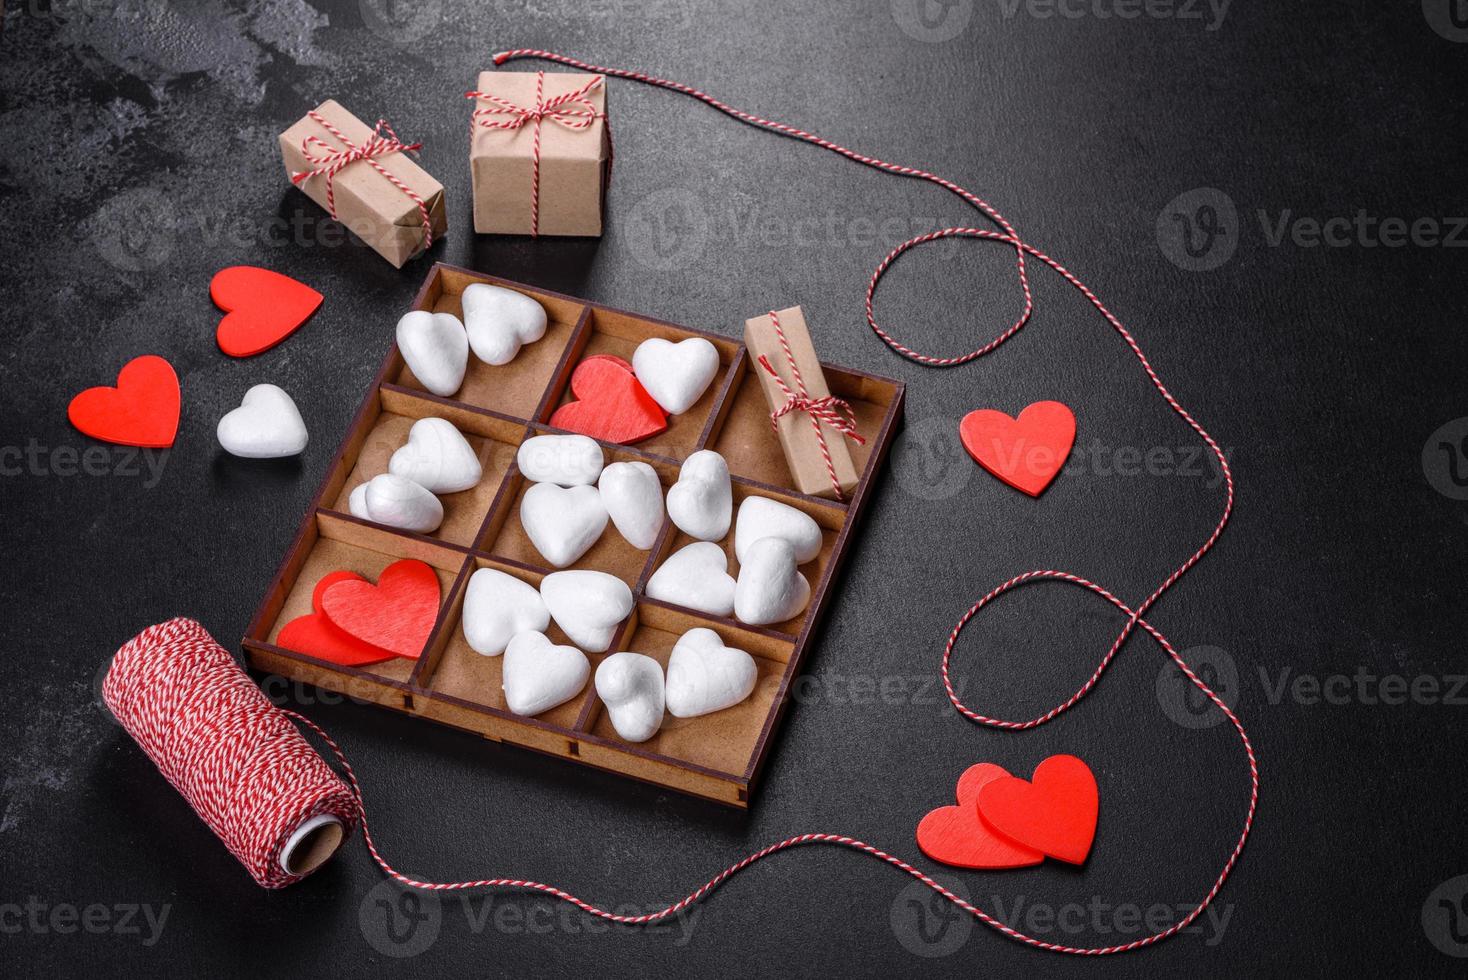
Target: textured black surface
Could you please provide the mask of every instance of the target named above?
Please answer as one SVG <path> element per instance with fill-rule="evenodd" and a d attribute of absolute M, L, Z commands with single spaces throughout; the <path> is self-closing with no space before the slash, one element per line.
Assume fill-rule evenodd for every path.
<path fill-rule="evenodd" d="M 404 951 L 415 975 L 464 976 L 930 972 L 935 975 L 1331 974 L 1343 966 L 1447 974 L 1462 965 L 1435 947 L 1468 868 L 1462 843 L 1464 567 L 1468 514 L 1448 471 L 1437 428 L 1468 413 L 1463 252 L 1444 244 L 1309 246 L 1270 238 L 1281 217 L 1436 219 L 1447 238 L 1461 213 L 1464 46 L 1439 35 L 1449 3 L 1234 3 L 1222 18 L 1205 4 L 1071 3 L 1072 18 L 1021 0 L 934 2 L 915 20 L 909 0 L 832 4 L 494 2 L 39 3 L 7 8 L 0 51 L 5 340 L 0 350 L 4 572 L 0 927 L 11 972 L 30 975 L 386 974 Z M 801 302 L 826 359 L 906 379 L 910 415 L 750 814 L 744 815 L 281 684 L 270 690 L 339 737 L 362 777 L 377 839 L 399 868 L 428 877 L 533 876 L 625 910 L 670 901 L 753 848 L 799 831 L 841 831 L 915 858 L 912 828 L 970 762 L 993 759 L 1022 774 L 1056 750 L 1084 755 L 1102 786 L 1099 842 L 1087 867 L 955 876 L 975 901 L 1054 942 L 1103 945 L 1144 935 L 1130 909 L 1196 902 L 1232 847 L 1245 807 L 1245 761 L 1228 727 L 1188 711 L 1150 642 L 1131 642 L 1090 699 L 1049 726 L 1019 735 L 974 728 L 950 710 L 935 680 L 943 635 L 978 593 L 1028 567 L 1066 567 L 1135 602 L 1203 539 L 1222 492 L 1116 335 L 1056 276 L 1037 272 L 1035 322 L 990 358 L 950 372 L 929 371 L 896 358 L 862 324 L 860 301 L 869 271 L 898 237 L 976 218 L 953 198 L 754 131 L 669 94 L 612 83 L 618 166 L 600 243 L 477 239 L 471 233 L 463 92 L 497 48 L 534 45 L 663 74 L 890 159 L 937 170 L 991 198 L 1031 241 L 1079 272 L 1131 327 L 1171 387 L 1230 451 L 1241 485 L 1237 518 L 1217 550 L 1155 609 L 1155 623 L 1232 685 L 1263 762 L 1257 830 L 1205 927 L 1148 951 L 1098 962 L 1046 955 L 912 904 L 907 878 L 857 854 L 814 848 L 780 856 L 731 882 L 672 930 L 610 933 L 541 899 L 507 895 L 444 902 L 402 945 L 384 927 L 379 874 L 357 839 L 310 881 L 278 894 L 257 889 L 94 701 L 99 665 L 137 629 L 175 614 L 193 615 L 235 647 L 428 263 L 396 271 L 359 245 L 338 243 L 315 206 L 286 186 L 273 140 L 304 109 L 329 96 L 426 144 L 422 162 L 447 185 L 451 231 L 432 256 L 730 334 L 747 314 Z M 1039 587 L 1009 598 L 969 629 L 955 669 L 972 706 L 1006 718 L 1037 715 L 1083 682 L 1120 623 L 1108 608 L 1074 590 Z M 969 241 L 903 262 L 879 296 L 879 315 L 919 347 L 958 353 L 997 333 L 1019 305 L 1007 252 Z M 72 473 L 68 455 L 92 445 L 65 423 L 67 398 L 145 351 L 167 355 L 184 380 L 183 427 L 160 473 Z M 1007 490 L 959 457 L 949 434 L 964 411 L 1043 398 L 1074 406 L 1087 459 L 1036 503 Z M 215 350 L 209 275 L 240 261 L 281 268 L 325 292 L 325 308 L 298 336 L 260 358 L 233 362 Z M 221 457 L 212 428 L 248 385 L 267 379 L 295 395 L 313 435 L 299 463 L 260 466 Z M 1236 206 L 1230 260 L 1208 273 L 1169 261 L 1178 213 L 1199 217 L 1197 188 L 1216 188 Z M 1332 688 L 1346 704 L 1310 703 L 1310 681 L 1365 672 L 1439 684 L 1437 703 L 1379 704 L 1380 682 Z M 157 936 L 142 913 L 123 924 L 128 904 L 168 913 Z M 90 905 L 92 931 L 63 932 Z"/>

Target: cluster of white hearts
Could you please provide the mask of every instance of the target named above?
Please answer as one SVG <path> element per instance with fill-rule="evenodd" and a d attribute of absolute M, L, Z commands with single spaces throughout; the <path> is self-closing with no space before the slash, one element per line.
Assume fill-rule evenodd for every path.
<path fill-rule="evenodd" d="M 464 320 L 448 312 L 410 311 L 399 320 L 396 329 L 397 344 L 411 372 L 427 390 L 441 397 L 453 397 L 462 386 L 467 369 L 469 351 L 488 365 L 501 366 L 512 362 L 524 345 L 543 339 L 549 325 L 546 311 L 536 299 L 511 289 L 484 283 L 473 283 L 460 294 Z M 697 402 L 718 372 L 719 354 L 709 341 L 695 337 L 676 343 L 653 337 L 639 344 L 631 361 L 634 373 L 644 388 L 665 411 L 674 414 L 685 412 Z"/>
<path fill-rule="evenodd" d="M 733 544 L 740 567 L 738 580 L 729 575 L 727 555 L 717 542 L 728 534 L 733 514 L 729 467 L 717 452 L 705 450 L 690 454 L 666 495 L 666 515 L 681 531 L 698 540 L 671 555 L 648 580 L 647 593 L 650 597 L 753 625 L 781 623 L 801 613 L 809 602 L 811 588 L 798 566 L 815 558 L 822 545 L 822 530 L 813 518 L 792 506 L 765 497 L 749 496 L 740 505 Z M 663 524 L 665 504 L 661 479 L 651 465 L 639 461 L 606 463 L 599 443 L 580 435 L 540 435 L 524 441 L 516 457 L 520 470 L 533 484 L 521 500 L 520 519 L 527 536 L 545 560 L 558 569 L 574 564 L 597 542 L 610 521 L 630 544 L 641 550 L 651 549 Z"/>
<path fill-rule="evenodd" d="M 631 612 L 633 601 L 629 587 L 614 575 L 592 570 L 561 571 L 544 576 L 539 589 L 498 569 L 481 568 L 471 577 L 464 601 L 462 624 L 466 641 L 481 655 L 503 657 L 502 684 L 508 709 L 519 715 L 536 716 L 580 695 L 592 673 L 584 650 L 598 654 L 608 649 L 620 623 Z M 717 632 L 698 627 L 680 636 L 670 655 L 666 676 L 656 659 L 627 650 L 605 658 L 596 670 L 596 689 L 619 736 L 631 742 L 647 741 L 660 729 L 665 711 L 679 718 L 691 718 L 732 707 L 746 699 L 754 689 L 758 673 L 753 658 L 743 650 L 725 646 Z M 552 619 L 576 646 L 555 644 L 544 634 Z"/>
<path fill-rule="evenodd" d="M 394 452 L 389 461 L 388 470 L 357 486 L 349 496 L 349 511 L 356 517 L 414 532 L 427 533 L 437 530 L 444 518 L 444 509 L 436 494 L 461 492 L 477 485 L 482 477 L 482 466 L 473 448 L 453 424 L 441 418 L 427 417 L 414 422 L 409 431 L 408 441 Z"/>
<path fill-rule="evenodd" d="M 534 299 L 511 289 L 482 283 L 468 285 L 460 297 L 464 321 L 451 313 L 412 311 L 402 316 L 396 327 L 396 338 L 399 349 L 412 373 L 427 390 L 442 397 L 452 397 L 462 385 L 467 367 L 470 348 L 481 361 L 496 366 L 506 365 L 517 356 L 523 345 L 540 340 L 546 333 L 548 321 L 545 309 Z"/>
<path fill-rule="evenodd" d="M 798 616 L 808 604 L 811 590 L 798 565 L 817 557 L 823 533 L 812 517 L 782 502 L 755 496 L 745 498 L 734 521 L 730 470 L 720 454 L 706 450 L 689 455 L 665 499 L 659 473 L 644 461 L 606 463 L 601 445 L 584 435 L 535 436 L 520 445 L 516 464 L 532 485 L 521 500 L 520 521 L 531 543 L 550 564 L 561 569 L 578 561 L 603 534 L 609 521 L 632 546 L 646 551 L 654 546 L 666 515 L 683 532 L 698 539 L 670 556 L 648 580 L 648 596 L 702 612 L 762 626 Z M 481 569 L 472 576 L 464 604 L 463 625 L 467 643 L 482 655 L 505 655 L 502 675 L 507 707 L 516 714 L 535 715 L 575 698 L 592 673 L 585 652 L 604 653 L 633 604 L 632 592 L 620 578 L 596 570 L 559 571 L 546 575 L 538 592 L 526 583 L 498 570 Z M 616 732 L 630 742 L 646 741 L 660 729 L 665 710 L 676 717 L 694 717 L 737 705 L 753 693 L 758 668 L 748 652 L 725 646 L 719 634 L 705 627 L 685 631 L 672 649 L 666 674 L 654 658 L 631 651 L 615 652 L 598 666 L 594 683 Z M 735 523 L 734 548 L 740 567 L 738 580 L 728 574 L 727 554 L 717 542 L 726 537 Z M 555 645 L 543 633 L 552 618 L 576 646 Z"/>

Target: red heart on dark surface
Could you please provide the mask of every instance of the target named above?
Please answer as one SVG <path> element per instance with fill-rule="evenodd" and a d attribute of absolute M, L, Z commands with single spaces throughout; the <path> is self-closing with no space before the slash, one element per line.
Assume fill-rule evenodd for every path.
<path fill-rule="evenodd" d="M 977 792 L 978 812 L 983 822 L 1002 835 L 1053 858 L 1074 864 L 1084 864 L 1093 842 L 1098 814 L 1098 790 L 1094 775 L 1083 761 L 1072 755 L 1055 755 L 1040 762 L 1030 782 L 1010 775 L 987 783 Z"/>
<path fill-rule="evenodd" d="M 322 577 L 315 586 L 312 597 L 313 612 L 293 619 L 282 628 L 276 639 L 276 645 L 300 653 L 345 666 L 361 666 L 391 659 L 392 653 L 359 640 L 335 625 L 323 612 L 322 597 L 327 588 L 341 581 L 365 581 L 360 575 L 349 571 L 333 571 Z"/>
<path fill-rule="evenodd" d="M 227 313 L 218 324 L 216 336 L 219 349 L 232 357 L 246 357 L 261 353 L 281 342 L 305 322 L 319 307 L 323 299 L 322 294 L 290 277 L 266 269 L 249 266 L 234 266 L 218 271 L 210 282 L 210 295 L 215 304 Z"/>
<path fill-rule="evenodd" d="M 638 382 L 629 363 L 612 355 L 593 355 L 582 360 L 572 374 L 570 386 L 576 400 L 563 405 L 554 412 L 549 421 L 550 425 L 612 443 L 631 444 L 667 430 L 667 414 Z"/>
<path fill-rule="evenodd" d="M 375 586 L 364 579 L 344 580 L 333 583 L 322 592 L 322 611 L 334 625 L 356 639 L 401 657 L 415 659 L 419 657 L 433 628 L 439 610 L 440 584 L 437 575 L 429 565 L 413 558 L 394 562 L 382 571 Z"/>
<path fill-rule="evenodd" d="M 167 360 L 154 354 L 134 358 L 118 372 L 116 387 L 99 386 L 87 389 L 74 396 L 68 407 L 68 417 L 72 425 L 88 436 L 112 443 L 148 448 L 165 448 L 172 445 L 176 435 L 180 415 L 181 393 L 177 375 Z"/>
<path fill-rule="evenodd" d="M 976 801 L 981 788 L 994 780 L 1012 778 L 1002 767 L 989 763 L 979 763 L 966 770 L 959 779 L 956 794 L 958 805 L 942 807 L 931 811 L 922 818 L 916 832 L 918 846 L 930 859 L 956 867 L 983 869 L 1007 869 L 1041 864 L 1044 857 L 1042 853 L 1005 838 L 981 822 Z"/>
<path fill-rule="evenodd" d="M 1016 419 L 996 410 L 981 409 L 970 412 L 962 420 L 959 427 L 961 439 L 967 451 L 982 467 L 1007 484 L 1037 498 L 1052 481 L 1066 462 L 1075 439 L 1076 421 L 1073 412 L 1064 404 L 1054 401 L 1041 401 L 1027 406 Z"/>

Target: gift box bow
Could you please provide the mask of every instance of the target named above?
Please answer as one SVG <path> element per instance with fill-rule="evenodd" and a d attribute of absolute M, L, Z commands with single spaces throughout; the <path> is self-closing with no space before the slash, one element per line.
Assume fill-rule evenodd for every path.
<path fill-rule="evenodd" d="M 491 104 L 474 109 L 471 118 L 471 142 L 476 128 L 499 130 L 516 130 L 528 124 L 532 126 L 531 236 L 539 236 L 539 197 L 541 146 L 540 135 L 543 122 L 549 120 L 570 130 L 587 130 L 599 119 L 607 122 L 608 118 L 588 97 L 589 93 L 605 84 L 605 76 L 598 75 L 577 89 L 548 99 L 544 97 L 544 71 L 537 71 L 535 105 L 526 107 L 490 92 L 470 91 L 465 93 L 466 98 Z M 608 121 L 607 130 L 610 169 L 610 129 Z"/>
<path fill-rule="evenodd" d="M 422 197 L 381 163 L 379 158 L 402 152 L 414 152 L 421 148 L 421 143 L 404 144 L 385 119 L 379 119 L 370 138 L 358 145 L 316 111 L 312 110 L 307 115 L 343 145 L 337 148 L 314 134 L 302 140 L 301 153 L 306 160 L 316 165 L 316 169 L 292 173 L 291 180 L 297 185 L 316 177 L 325 177 L 326 183 L 327 211 L 333 219 L 337 219 L 334 192 L 335 176 L 353 163 L 365 162 L 411 199 L 420 211 L 425 237 L 423 248 L 427 249 L 433 242 L 432 225 L 429 209 Z"/>

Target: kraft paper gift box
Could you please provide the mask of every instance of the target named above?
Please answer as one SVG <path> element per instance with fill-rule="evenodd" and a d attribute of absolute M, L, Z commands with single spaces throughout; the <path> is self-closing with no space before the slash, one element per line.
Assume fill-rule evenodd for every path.
<path fill-rule="evenodd" d="M 860 481 L 845 439 L 864 441 L 857 433 L 847 405 L 832 397 L 801 310 L 798 306 L 747 319 L 743 337 L 751 361 L 750 369 L 758 379 L 775 421 L 776 432 L 797 490 L 807 495 L 846 500 Z"/>
<path fill-rule="evenodd" d="M 573 236 L 598 236 L 602 233 L 604 195 L 611 154 L 606 112 L 606 84 L 604 76 L 582 73 L 564 73 L 482 71 L 477 90 L 466 94 L 473 100 L 470 159 L 476 233 Z"/>
<path fill-rule="evenodd" d="M 332 99 L 325 101 L 281 134 L 279 142 L 287 174 L 298 187 L 398 269 L 445 234 L 446 224 L 443 186 L 411 159 L 407 152 L 418 144 L 404 145 L 383 121 L 374 130 Z"/>

